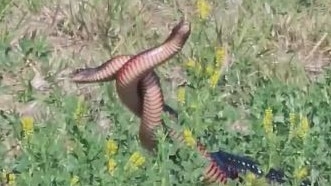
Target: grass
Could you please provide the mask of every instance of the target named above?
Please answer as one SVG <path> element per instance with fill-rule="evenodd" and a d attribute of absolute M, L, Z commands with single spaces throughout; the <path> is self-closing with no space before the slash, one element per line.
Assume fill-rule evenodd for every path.
<path fill-rule="evenodd" d="M 329 20 L 331 3 L 327 0 L 307 0 L 287 1 L 283 0 L 253 1 L 200 1 L 198 8 L 195 1 L 105 1 L 78 1 L 2 0 L 0 4 L 0 73 L 1 77 L 0 92 L 0 166 L 5 176 L 1 181 L 24 185 L 201 185 L 200 177 L 206 161 L 196 152 L 187 147 L 168 141 L 160 130 L 159 139 L 159 153 L 155 156 L 148 155 L 142 148 L 137 137 L 139 121 L 119 102 L 113 83 L 78 85 L 71 83 L 65 76 L 74 68 L 97 65 L 118 54 L 132 54 L 162 42 L 172 26 L 184 15 L 192 22 L 192 33 L 182 52 L 167 63 L 157 68 L 167 103 L 179 111 L 181 127 L 166 119 L 166 123 L 180 130 L 187 128 L 208 147 L 209 151 L 223 150 L 252 157 L 258 161 L 266 172 L 272 167 L 283 169 L 295 186 L 307 176 L 314 184 L 327 185 L 331 182 L 330 143 L 331 122 L 330 111 L 331 82 L 329 66 L 331 59 L 330 35 L 331 27 Z M 135 169 L 129 159 L 136 152 L 140 152 L 142 165 Z M 107 144 L 110 139 L 118 144 L 117 152 L 110 156 Z M 175 164 L 167 158 L 179 148 L 179 163 Z M 249 178 L 245 184 L 257 185 Z M 187 82 L 183 88 L 178 88 L 182 81 Z M 177 93 L 181 89 L 181 99 L 177 100 Z M 235 185 L 237 181 L 230 181 L 227 185 Z M 112 169 L 114 161 L 117 167 Z"/>

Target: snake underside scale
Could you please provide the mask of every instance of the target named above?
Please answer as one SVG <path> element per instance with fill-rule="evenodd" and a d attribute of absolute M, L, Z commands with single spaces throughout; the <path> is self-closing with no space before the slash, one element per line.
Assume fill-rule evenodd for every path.
<path fill-rule="evenodd" d="M 77 83 L 85 83 L 106 82 L 115 80 L 117 93 L 123 104 L 141 120 L 141 124 L 139 130 L 139 138 L 143 147 L 151 152 L 155 152 L 157 143 L 155 137 L 155 129 L 162 126 L 165 127 L 170 137 L 180 142 L 185 142 L 182 134 L 164 125 L 161 116 L 164 111 L 168 112 L 173 118 L 177 119 L 176 113 L 172 108 L 165 104 L 158 76 L 154 71 L 154 68 L 162 64 L 178 53 L 182 48 L 189 37 L 191 30 L 191 24 L 183 19 L 172 29 L 171 33 L 163 43 L 155 47 L 146 50 L 134 55 L 122 55 L 116 56 L 97 67 L 93 68 L 88 68 L 75 70 L 71 75 L 71 79 Z M 250 171 L 259 176 L 264 173 L 259 169 L 257 163 L 245 157 L 242 157 L 221 151 L 211 153 L 207 152 L 204 146 L 198 141 L 196 147 L 203 156 L 209 160 L 209 164 L 204 171 L 204 180 L 206 183 L 215 182 L 226 183 L 227 178 L 236 179 L 239 173 Z M 271 181 L 283 182 L 282 178 L 275 170 L 271 171 L 265 177 Z"/>

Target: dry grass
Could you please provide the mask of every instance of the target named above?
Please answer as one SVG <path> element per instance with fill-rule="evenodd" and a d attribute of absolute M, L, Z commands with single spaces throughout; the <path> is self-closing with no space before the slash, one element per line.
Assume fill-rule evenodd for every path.
<path fill-rule="evenodd" d="M 106 115 L 104 110 L 99 110 L 99 105 L 105 100 L 100 93 L 105 94 L 104 86 L 96 84 L 90 85 L 74 85 L 67 79 L 67 75 L 75 68 L 87 66 L 96 66 L 115 55 L 122 54 L 131 54 L 143 50 L 163 41 L 170 30 L 180 17 L 184 16 L 192 20 L 194 40 L 189 41 L 181 54 L 181 60 L 195 59 L 202 63 L 208 63 L 207 55 L 212 52 L 207 47 L 221 46 L 225 47 L 228 53 L 224 71 L 234 68 L 239 70 L 234 73 L 247 75 L 247 79 L 253 84 L 257 82 L 260 77 L 274 78 L 289 84 L 313 84 L 323 77 L 325 69 L 329 68 L 331 61 L 331 49 L 330 42 L 331 24 L 329 20 L 331 15 L 330 4 L 327 0 L 316 1 L 311 5 L 306 7 L 290 1 L 286 6 L 274 1 L 267 3 L 256 1 L 229 0 L 225 1 L 211 1 L 213 11 L 203 27 L 197 13 L 195 1 L 189 2 L 177 0 L 173 1 L 132 0 L 128 1 L 100 1 L 96 0 L 88 1 L 50 0 L 46 1 L 34 0 L 19 1 L 13 0 L 0 11 L 0 17 L 2 21 L 0 28 L 0 46 L 14 52 L 10 57 L 12 62 L 0 67 L 1 85 L 4 89 L 0 91 L 0 110 L 4 111 L 33 116 L 39 121 L 55 117 L 49 106 L 43 103 L 51 91 L 59 91 L 63 95 L 81 95 L 92 103 L 91 108 L 101 131 L 107 132 L 111 130 L 112 122 Z M 176 97 L 176 90 L 178 86 L 188 81 L 186 72 L 181 63 L 170 63 L 158 68 L 165 91 L 166 100 L 173 104 Z M 238 131 L 242 133 L 249 133 L 251 127 L 245 116 L 226 126 L 229 130 Z M 25 52 L 23 41 L 31 42 L 33 46 L 38 46 L 36 50 L 45 51 L 47 58 L 37 56 L 34 52 Z M 24 99 L 19 96 L 27 94 L 30 87 L 39 97 L 34 100 Z M 14 138 L 9 138 L 8 149 L 13 146 Z M 108 86 L 109 96 L 118 96 Z M 28 61 L 33 61 L 34 65 L 27 65 Z M 259 78 L 255 74 L 262 74 Z"/>

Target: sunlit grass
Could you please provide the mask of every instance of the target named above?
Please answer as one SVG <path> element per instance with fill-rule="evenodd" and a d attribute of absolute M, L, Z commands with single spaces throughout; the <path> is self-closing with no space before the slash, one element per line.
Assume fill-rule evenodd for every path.
<path fill-rule="evenodd" d="M 0 8 L 0 112 L 0 168 L 2 172 L 1 183 L 14 185 L 201 185 L 201 176 L 206 165 L 204 158 L 191 148 L 199 138 L 210 151 L 224 150 L 228 152 L 249 156 L 258 161 L 266 172 L 272 167 L 282 169 L 296 185 L 306 178 L 325 186 L 331 181 L 330 144 L 331 121 L 330 112 L 331 82 L 331 71 L 324 69 L 330 62 L 330 4 L 328 0 L 314 1 L 239 1 L 196 0 L 191 2 L 177 1 L 58 1 L 29 0 L 25 1 L 0 1 Z M 171 28 L 183 15 L 192 22 L 192 33 L 182 52 L 156 70 L 160 77 L 167 103 L 179 111 L 179 124 L 174 125 L 183 135 L 186 145 L 171 142 L 159 136 L 159 152 L 154 156 L 143 150 L 138 139 L 139 120 L 130 113 L 119 101 L 113 83 L 93 84 L 77 86 L 64 77 L 73 68 L 98 65 L 115 55 L 135 53 L 156 45 L 165 39 Z M 265 180 L 250 174 L 244 176 L 247 185 L 265 185 Z M 47 81 L 50 85 L 49 90 L 39 91 L 31 79 L 40 83 Z M 183 77 L 186 81 L 177 86 L 176 77 Z M 36 65 L 35 70 L 25 64 L 32 60 Z M 171 71 L 171 67 L 179 67 L 181 75 Z M 169 160 L 169 155 L 178 155 L 178 161 Z M 34 76 L 36 68 L 41 73 L 40 77 Z M 235 185 L 237 181 L 230 181 L 227 185 Z M 173 125 L 172 121 L 166 120 L 166 124 Z M 43 105 L 36 108 L 30 105 Z"/>

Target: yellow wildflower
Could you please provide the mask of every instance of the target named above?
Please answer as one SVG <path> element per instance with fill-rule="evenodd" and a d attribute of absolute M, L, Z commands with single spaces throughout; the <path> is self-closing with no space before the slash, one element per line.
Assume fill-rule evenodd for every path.
<path fill-rule="evenodd" d="M 126 164 L 125 169 L 129 168 L 129 166 L 131 170 L 136 170 L 145 163 L 145 158 L 138 152 L 134 152 L 136 153 L 133 153 L 129 159 L 128 163 Z"/>
<path fill-rule="evenodd" d="M 78 125 L 82 124 L 82 119 L 84 116 L 86 110 L 83 97 L 80 97 L 77 103 L 77 104 L 74 114 L 74 119 Z"/>
<path fill-rule="evenodd" d="M 79 177 L 75 175 L 71 178 L 70 182 L 70 186 L 73 186 L 78 185 L 79 181 Z"/>
<path fill-rule="evenodd" d="M 298 129 L 297 130 L 297 134 L 300 138 L 305 139 L 309 130 L 310 127 L 309 126 L 308 118 L 306 117 L 307 116 L 303 117 L 301 121 Z"/>
<path fill-rule="evenodd" d="M 189 60 L 185 63 L 185 65 L 186 67 L 191 68 L 195 68 L 196 64 L 197 63 L 193 60 L 191 59 Z"/>
<path fill-rule="evenodd" d="M 185 129 L 183 133 L 184 139 L 185 142 L 188 146 L 193 147 L 196 145 L 196 142 L 193 137 L 192 133 L 189 129 Z"/>
<path fill-rule="evenodd" d="M 177 91 L 177 99 L 179 103 L 184 104 L 185 102 L 185 87 L 181 86 L 180 86 Z"/>
<path fill-rule="evenodd" d="M 197 62 L 192 59 L 190 59 L 185 63 L 185 67 L 189 69 L 193 69 L 196 74 L 199 74 L 201 72 L 202 68 L 202 65 L 201 67 L 200 63 Z"/>
<path fill-rule="evenodd" d="M 8 180 L 8 185 L 11 186 L 17 185 L 16 184 L 16 178 L 15 174 L 11 173 L 9 173 L 8 175 L 8 179 L 7 182 Z"/>
<path fill-rule="evenodd" d="M 118 146 L 116 142 L 113 140 L 109 139 L 108 141 L 107 139 L 106 148 L 106 155 L 107 157 L 111 157 L 112 155 L 116 154 L 118 150 Z"/>
<path fill-rule="evenodd" d="M 34 129 L 34 121 L 33 117 L 27 116 L 26 117 L 22 117 L 21 119 L 21 123 L 24 136 L 24 138 L 29 138 L 33 135 Z"/>
<path fill-rule="evenodd" d="M 12 173 L 7 173 L 6 170 L 2 170 L 1 176 L 0 183 L 3 182 L 7 182 L 8 184 L 8 186 L 15 186 L 16 184 L 16 175 Z"/>
<path fill-rule="evenodd" d="M 249 174 L 248 172 L 245 176 L 245 185 L 248 186 L 264 186 L 269 185 L 265 179 L 263 177 L 259 178 L 254 174 L 249 172 Z"/>
<path fill-rule="evenodd" d="M 114 159 L 109 159 L 107 165 L 107 169 L 110 174 L 113 175 L 114 172 L 116 168 L 117 164 Z"/>
<path fill-rule="evenodd" d="M 8 183 L 8 186 L 15 186 L 16 184 L 16 178 L 15 174 L 11 173 L 7 173 L 4 171 L 3 171 L 1 176 L 0 183 Z"/>
<path fill-rule="evenodd" d="M 8 183 L 8 186 L 15 186 L 16 184 L 16 178 L 15 174 L 11 173 L 8 174 L 4 173 L 4 175 L 2 175 L 4 179 L 4 181 Z"/>
<path fill-rule="evenodd" d="M 220 68 L 223 64 L 225 56 L 225 51 L 223 47 L 216 47 L 215 51 L 216 61 L 216 68 Z"/>
<path fill-rule="evenodd" d="M 273 116 L 271 108 L 267 108 L 265 111 L 263 122 L 263 127 L 265 131 L 266 135 L 270 137 L 271 134 L 273 134 Z"/>
<path fill-rule="evenodd" d="M 211 88 L 215 88 L 218 82 L 220 77 L 221 77 L 221 68 L 223 64 L 225 53 L 224 49 L 221 47 L 216 47 L 215 50 L 215 56 L 216 60 L 214 65 L 211 65 L 207 66 L 206 71 L 207 75 L 210 77 L 209 82 Z"/>
<path fill-rule="evenodd" d="M 205 70 L 206 75 L 209 76 L 213 75 L 214 71 L 214 69 L 215 69 L 213 65 L 208 65 Z"/>
<path fill-rule="evenodd" d="M 301 168 L 295 169 L 294 173 L 294 177 L 299 180 L 300 180 L 302 179 L 308 175 L 308 171 L 306 167 L 299 167 Z"/>
<path fill-rule="evenodd" d="M 214 89 L 218 83 L 221 73 L 220 70 L 215 70 L 217 71 L 214 71 L 213 75 L 210 77 L 209 81 L 210 87 Z"/>
<path fill-rule="evenodd" d="M 197 3 L 196 4 L 199 15 L 202 19 L 208 18 L 207 17 L 209 14 L 211 10 L 211 7 L 206 0 L 197 0 Z"/>
<path fill-rule="evenodd" d="M 247 173 L 246 177 L 245 182 L 246 185 L 251 186 L 253 185 L 255 180 L 256 180 L 256 176 L 252 173 Z"/>

